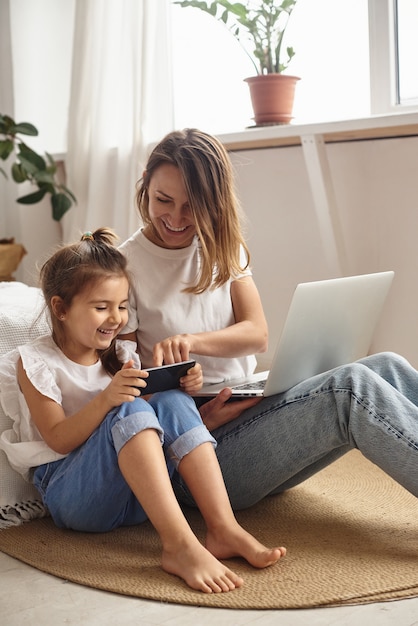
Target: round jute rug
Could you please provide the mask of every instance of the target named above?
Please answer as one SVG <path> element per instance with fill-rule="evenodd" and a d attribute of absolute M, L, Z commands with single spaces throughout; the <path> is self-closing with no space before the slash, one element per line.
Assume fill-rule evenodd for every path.
<path fill-rule="evenodd" d="M 157 535 L 149 523 L 104 534 L 87 534 L 57 529 L 49 517 L 0 531 L 0 550 L 43 571 L 76 583 L 121 594 L 180 604 L 243 609 L 282 609 L 365 603 L 409 597 L 418 595 L 418 500 L 355 451 L 350 453 L 301 485 L 279 496 L 268 498 L 258 505 L 237 513 L 239 522 L 268 546 L 285 545 L 288 549 L 288 555 L 277 564 L 264 570 L 255 570 L 240 559 L 232 559 L 227 563 L 245 579 L 244 587 L 229 593 L 208 595 L 189 589 L 183 581 L 164 572 L 160 566 L 161 546 Z M 204 541 L 204 525 L 198 512 L 187 509 L 186 514 L 197 535 Z"/>

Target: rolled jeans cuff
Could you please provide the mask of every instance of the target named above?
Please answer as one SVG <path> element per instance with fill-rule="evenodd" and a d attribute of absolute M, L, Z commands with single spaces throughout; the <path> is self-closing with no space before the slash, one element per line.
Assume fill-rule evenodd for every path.
<path fill-rule="evenodd" d="M 155 415 L 149 412 L 137 412 L 139 413 L 134 413 L 119 420 L 112 426 L 111 431 L 115 449 L 118 456 L 123 446 L 134 436 L 144 430 L 149 429 L 155 430 L 158 433 L 162 446 L 164 442 L 164 433 Z"/>
<path fill-rule="evenodd" d="M 168 448 L 166 452 L 168 459 L 172 462 L 176 469 L 183 458 L 185 456 L 201 444 L 209 442 L 216 448 L 217 442 L 211 435 L 204 424 L 194 427 L 178 437 Z"/>

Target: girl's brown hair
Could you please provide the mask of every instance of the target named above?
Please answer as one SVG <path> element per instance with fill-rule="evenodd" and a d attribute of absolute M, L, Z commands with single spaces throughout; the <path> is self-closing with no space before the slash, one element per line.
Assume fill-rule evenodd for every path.
<path fill-rule="evenodd" d="M 74 297 L 84 291 L 92 284 L 109 277 L 125 277 L 130 282 L 126 258 L 114 245 L 118 238 L 110 228 L 101 228 L 91 233 L 85 233 L 78 242 L 60 247 L 42 266 L 40 272 L 40 284 L 50 314 L 53 338 L 58 346 L 62 348 L 64 337 L 64 329 L 62 323 L 55 313 L 51 304 L 53 296 L 59 296 L 65 308 L 70 306 Z M 116 357 L 115 340 L 110 347 L 103 351 L 99 351 L 99 356 L 107 372 L 112 375 L 123 366 Z"/>
<path fill-rule="evenodd" d="M 222 144 L 214 137 L 196 129 L 185 129 L 169 133 L 153 150 L 149 158 L 143 178 L 137 184 L 137 206 L 144 225 L 152 227 L 149 211 L 149 184 L 154 172 L 163 164 L 171 164 L 178 168 L 183 178 L 198 237 L 201 243 L 202 259 L 201 269 L 196 284 L 184 289 L 190 293 L 201 293 L 207 289 L 221 286 L 231 278 L 239 274 L 249 266 L 250 255 L 242 234 L 240 207 L 235 193 L 232 166 L 228 155 Z M 247 256 L 247 262 L 243 268 L 240 262 L 240 249 L 241 245 Z"/>

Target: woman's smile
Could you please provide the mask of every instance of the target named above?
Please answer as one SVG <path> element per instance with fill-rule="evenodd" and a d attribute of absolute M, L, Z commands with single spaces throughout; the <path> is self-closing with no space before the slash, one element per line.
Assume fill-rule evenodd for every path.
<path fill-rule="evenodd" d="M 183 232 L 190 226 L 177 227 L 171 226 L 168 221 L 167 221 L 162 218 L 161 219 L 161 220 L 166 228 L 170 231 L 173 232 Z"/>
<path fill-rule="evenodd" d="M 149 187 L 149 211 L 152 227 L 146 227 L 144 233 L 147 238 L 161 247 L 170 248 L 184 248 L 190 245 L 196 233 L 196 229 L 184 183 L 180 170 L 171 164 L 163 164 L 153 173 Z"/>

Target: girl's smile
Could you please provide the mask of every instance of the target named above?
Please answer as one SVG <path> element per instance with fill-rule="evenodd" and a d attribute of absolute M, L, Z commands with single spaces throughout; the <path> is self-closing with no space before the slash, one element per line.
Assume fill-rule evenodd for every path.
<path fill-rule="evenodd" d="M 113 340 L 128 321 L 128 313 L 127 309 L 129 284 L 125 276 L 112 276 L 101 280 L 97 283 L 90 284 L 86 289 L 74 297 L 70 306 L 59 316 L 63 324 L 65 335 L 64 344 L 61 349 L 67 357 L 76 362 L 83 365 L 89 365 L 96 362 L 98 358 L 97 351 L 107 349 Z"/>

